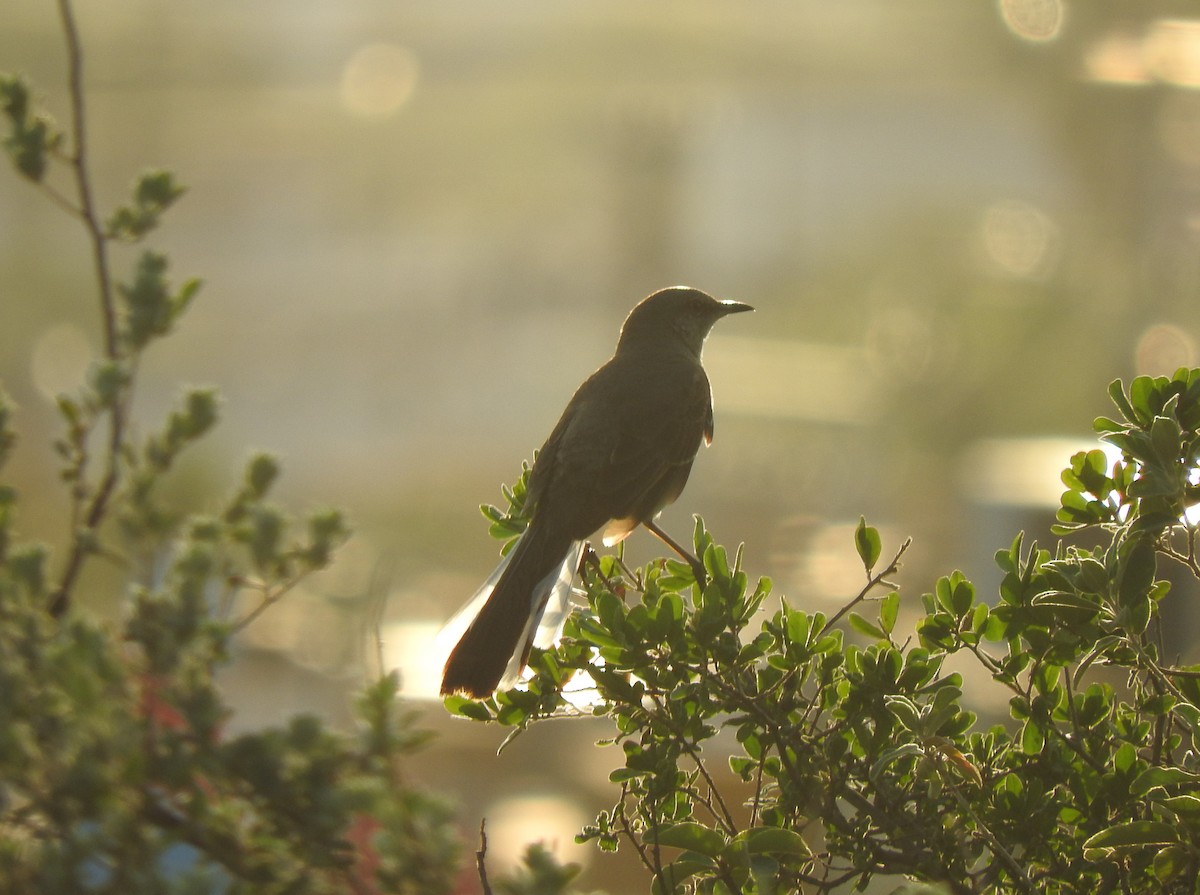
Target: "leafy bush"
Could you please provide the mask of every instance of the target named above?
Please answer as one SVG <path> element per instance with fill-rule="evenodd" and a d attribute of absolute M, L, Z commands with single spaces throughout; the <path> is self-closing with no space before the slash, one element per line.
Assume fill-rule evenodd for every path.
<path fill-rule="evenodd" d="M 529 686 L 477 702 L 451 696 L 446 707 L 460 715 L 523 729 L 540 719 L 589 713 L 611 719 L 624 761 L 611 775 L 616 802 L 578 837 L 608 851 L 631 846 L 653 879 L 653 892 L 751 893 L 818 892 L 884 875 L 902 875 L 960 893 L 1197 892 L 1200 870 L 1200 666 L 1174 667 L 1161 652 L 1161 604 L 1170 586 L 1157 575 L 1164 559 L 1200 577 L 1196 524 L 1184 514 L 1200 500 L 1200 370 L 1180 370 L 1172 377 L 1137 377 L 1126 392 L 1118 381 L 1109 389 L 1121 419 L 1099 418 L 1095 430 L 1123 456 L 1110 467 L 1100 449 L 1072 456 L 1055 533 L 1094 528 L 1105 542 L 1092 550 L 1058 543 L 1052 552 L 1018 537 L 995 557 L 1004 575 L 998 599 L 987 603 L 959 571 L 942 578 L 923 597 L 914 635 L 897 630 L 901 596 L 889 582 L 908 544 L 885 561 L 878 532 L 861 520 L 853 539 L 864 570 L 864 588 L 832 618 L 795 607 L 785 598 L 768 608 L 771 581 L 752 583 L 698 520 L 693 541 L 709 580 L 697 582 L 688 564 L 668 559 L 630 570 L 617 555 L 595 561 L 586 577 L 588 607 L 570 617 L 560 647 L 534 656 Z M 1011 723 L 982 728 L 963 698 L 962 676 L 943 669 L 950 655 L 969 656 L 1008 700 Z M 523 488 L 508 490 L 508 511 L 486 510 L 494 528 L 506 516 L 519 529 Z M 859 636 L 855 643 L 839 623 L 843 617 Z"/>
<path fill-rule="evenodd" d="M 131 424 L 134 388 L 142 355 L 176 327 L 200 286 L 198 279 L 171 286 L 166 255 L 145 249 L 124 282 L 110 274 L 109 248 L 116 241 L 140 244 L 183 191 L 168 173 L 153 170 L 136 180 L 131 201 L 104 220 L 93 204 L 87 167 L 80 50 L 69 3 L 59 3 L 68 40 L 73 130 L 65 134 L 39 109 L 24 79 L 0 76 L 0 105 L 9 127 L 5 145 L 19 173 L 80 221 L 91 243 L 105 347 L 80 390 L 57 400 L 64 433 L 54 446 L 70 497 L 69 538 L 57 549 L 19 539 L 17 489 L 0 483 L 0 889 L 15 893 L 436 893 L 450 890 L 458 847 L 446 807 L 407 783 L 401 765 L 426 739 L 396 703 L 397 678 L 389 675 L 366 689 L 357 702 L 358 730 L 337 733 L 313 716 L 296 716 L 284 727 L 226 737 L 223 728 L 230 712 L 213 681 L 216 670 L 226 663 L 236 633 L 311 573 L 326 566 L 348 530 L 339 511 L 317 510 L 300 526 L 268 499 L 279 463 L 265 453 L 249 460 L 244 480 L 212 515 L 185 515 L 164 503 L 161 484 L 182 453 L 218 420 L 218 397 L 209 389 L 190 389 L 155 433 L 137 439 Z M 121 623 L 106 626 L 71 610 L 93 588 L 84 570 L 101 557 L 134 569 Z M 0 395 L 0 467 L 16 446 L 11 400 Z M 235 594 L 258 599 L 243 618 L 228 617 Z M 69 195 L 50 184 L 56 172 L 75 184 Z"/>

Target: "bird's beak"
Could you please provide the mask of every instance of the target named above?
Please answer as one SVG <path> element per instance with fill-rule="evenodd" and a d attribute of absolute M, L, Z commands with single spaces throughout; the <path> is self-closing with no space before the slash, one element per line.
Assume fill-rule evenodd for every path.
<path fill-rule="evenodd" d="M 722 306 L 721 315 L 723 316 L 734 313 L 756 310 L 752 306 L 740 302 L 728 300 L 723 300 L 718 303 Z"/>

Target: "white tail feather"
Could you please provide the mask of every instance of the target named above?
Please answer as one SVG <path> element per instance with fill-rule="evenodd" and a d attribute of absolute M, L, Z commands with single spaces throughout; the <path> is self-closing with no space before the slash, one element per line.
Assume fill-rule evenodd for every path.
<path fill-rule="evenodd" d="M 499 688 L 511 688 L 519 679 L 523 668 L 522 659 L 526 652 L 525 647 L 532 637 L 532 645 L 545 650 L 557 642 L 570 607 L 573 580 L 581 559 L 585 542 L 574 542 L 561 563 L 536 584 L 531 594 L 530 612 L 520 639 L 518 648 L 511 658 L 499 683 Z M 435 637 L 435 654 L 444 661 L 481 611 L 516 551 L 518 545 L 514 544 L 493 571 L 473 595 L 447 622 Z"/>

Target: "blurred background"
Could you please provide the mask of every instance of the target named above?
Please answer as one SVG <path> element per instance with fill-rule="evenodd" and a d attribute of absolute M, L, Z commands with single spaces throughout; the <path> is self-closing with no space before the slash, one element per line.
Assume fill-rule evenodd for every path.
<path fill-rule="evenodd" d="M 446 720 L 432 694 L 441 662 L 428 649 L 435 631 L 490 571 L 499 551 L 478 512 L 542 442 L 577 383 L 608 357 L 627 309 L 655 288 L 682 282 L 759 309 L 720 324 L 705 350 L 716 401 L 716 436 L 663 525 L 685 538 L 698 512 L 723 544 L 745 543 L 745 566 L 799 606 L 834 610 L 863 583 L 850 535 L 860 513 L 883 530 L 886 550 L 914 537 L 902 578 L 914 603 L 938 576 L 960 567 L 988 594 L 1000 579 L 990 558 L 1022 529 L 1045 544 L 1069 454 L 1092 446 L 1091 419 L 1109 412 L 1108 381 L 1200 364 L 1200 20 L 1193 2 L 1090 0 L 771 2 L 390 3 L 84 0 L 77 9 L 85 47 L 93 172 L 102 208 L 112 208 L 144 167 L 168 167 L 191 189 L 151 244 L 170 253 L 175 277 L 202 276 L 206 284 L 178 334 L 153 349 L 143 371 L 136 414 L 148 432 L 187 383 L 220 387 L 224 420 L 176 476 L 181 499 L 209 507 L 232 489 L 252 448 L 277 451 L 286 466 L 280 497 L 297 510 L 328 503 L 347 509 L 358 533 L 334 567 L 251 627 L 226 678 L 241 729 L 309 710 L 348 724 L 353 692 L 378 669 L 374 612 L 383 597 L 382 653 L 440 738 L 415 773 L 457 801 L 467 842 L 487 815 L 493 874 L 506 871 L 522 843 L 543 838 L 565 859 L 588 864 L 583 886 L 617 892 L 645 888 L 629 854 L 600 858 L 571 836 L 611 801 L 606 779 L 621 755 L 590 745 L 609 730 L 590 722 L 542 724 L 495 757 L 503 732 Z M 23 491 L 23 533 L 57 543 L 65 535 L 65 505 L 47 447 L 57 432 L 52 396 L 77 384 L 101 344 L 89 255 L 79 226 L 8 169 L 0 173 L 0 378 L 20 406 L 21 447 L 6 473 Z M 26 73 L 61 122 L 67 119 L 62 38 L 52 4 L 19 0 L 4 4 L 0 69 Z M 1177 653 L 1196 661 L 1195 587 L 1172 592 Z M 658 555 L 657 543 L 639 533 L 628 547 L 637 562 Z"/>

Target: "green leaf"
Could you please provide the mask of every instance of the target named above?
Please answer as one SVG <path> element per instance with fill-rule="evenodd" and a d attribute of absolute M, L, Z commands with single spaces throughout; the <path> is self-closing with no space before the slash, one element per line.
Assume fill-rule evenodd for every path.
<path fill-rule="evenodd" d="M 744 842 L 748 851 L 752 854 L 779 854 L 805 858 L 810 856 L 811 852 L 802 836 L 793 830 L 767 826 L 756 826 L 743 831 L 735 838 L 734 843 Z"/>
<path fill-rule="evenodd" d="M 1171 845 L 1158 851 L 1155 856 L 1152 865 L 1152 870 L 1156 879 L 1164 885 L 1170 883 L 1180 877 L 1190 867 L 1191 859 L 1188 848 L 1183 845 Z"/>
<path fill-rule="evenodd" d="M 1147 846 L 1160 846 L 1173 844 L 1179 842 L 1180 835 L 1178 830 L 1173 824 L 1157 821 L 1138 820 L 1118 824 L 1101 831 L 1086 840 L 1083 846 L 1086 858 L 1088 852 L 1099 851 L 1107 855 L 1123 853 Z"/>
<path fill-rule="evenodd" d="M 138 240 L 157 226 L 162 213 L 168 208 L 185 192 L 184 188 L 175 183 L 173 176 L 169 171 L 154 170 L 143 173 L 133 188 L 134 204 L 118 208 L 106 225 L 106 236 L 132 242 Z"/>
<path fill-rule="evenodd" d="M 858 554 L 864 565 L 865 570 L 870 574 L 877 562 L 881 551 L 881 538 L 876 528 L 866 525 L 865 518 L 861 516 L 855 531 L 855 546 Z"/>
<path fill-rule="evenodd" d="M 869 637 L 880 640 L 886 640 L 887 636 L 883 630 L 856 612 L 851 611 L 848 616 L 848 621 L 853 628 Z"/>
<path fill-rule="evenodd" d="M 1180 425 L 1174 418 L 1166 416 L 1156 416 L 1152 422 L 1150 428 L 1151 443 L 1157 459 L 1164 464 L 1171 464 L 1178 460 L 1181 446 L 1182 432 Z"/>
<path fill-rule="evenodd" d="M 1155 378 L 1145 375 L 1141 375 L 1134 378 L 1129 389 L 1129 402 L 1133 406 L 1137 422 L 1141 425 L 1147 425 L 1153 418 L 1159 409 L 1155 406 L 1156 390 Z"/>
<path fill-rule="evenodd" d="M 169 260 L 163 254 L 147 250 L 140 256 L 132 283 L 118 283 L 117 290 L 125 305 L 125 315 L 122 337 L 133 350 L 140 350 L 153 339 L 166 334 L 188 306 L 201 285 L 201 281 L 195 278 L 185 281 L 177 293 L 172 294 L 166 276 Z"/>
<path fill-rule="evenodd" d="M 1131 742 L 1123 742 L 1112 756 L 1111 761 L 1113 767 L 1118 771 L 1122 773 L 1128 772 L 1134 765 L 1138 758 L 1137 749 Z"/>
<path fill-rule="evenodd" d="M 891 694 L 885 696 L 884 700 L 889 709 L 906 729 L 916 732 L 921 728 L 920 711 L 910 699 L 901 695 Z"/>
<path fill-rule="evenodd" d="M 1151 767 L 1138 775 L 1130 785 L 1130 791 L 1132 795 L 1141 796 L 1156 788 L 1187 784 L 1195 785 L 1200 782 L 1200 775 L 1189 772 L 1180 768 L 1170 767 Z"/>
<path fill-rule="evenodd" d="M 495 716 L 493 712 L 486 702 L 458 695 L 446 696 L 443 702 L 444 707 L 450 714 L 478 721 L 493 721 Z"/>
<path fill-rule="evenodd" d="M 1075 610 L 1091 614 L 1095 614 L 1100 611 L 1100 606 L 1095 600 L 1078 593 L 1055 590 L 1049 590 L 1034 595 L 1030 601 L 1032 605 Z"/>
<path fill-rule="evenodd" d="M 29 85 L 22 76 L 6 74 L 0 74 L 0 103 L 6 116 L 12 124 L 18 124 L 24 121 L 29 113 Z"/>
<path fill-rule="evenodd" d="M 1165 798 L 1159 803 L 1177 815 L 1194 825 L 1200 818 L 1200 796 L 1189 794 L 1185 794 Z"/>
<path fill-rule="evenodd" d="M 727 844 L 725 836 L 716 830 L 696 822 L 684 822 L 660 828 L 655 836 L 654 831 L 649 831 L 648 839 L 661 846 L 685 849 L 715 858 L 721 854 Z"/>
<path fill-rule="evenodd" d="M 672 895 L 681 891 L 680 887 L 693 876 L 699 873 L 710 874 L 717 866 L 713 860 L 704 855 L 692 852 L 685 852 L 675 861 L 663 866 L 661 877 L 656 876 L 651 886 L 651 895 Z"/>
<path fill-rule="evenodd" d="M 903 758 L 910 757 L 921 757 L 923 753 L 920 746 L 915 743 L 906 743 L 886 751 L 872 766 L 869 773 L 870 780 L 878 780 L 883 771 L 891 764 Z"/>
<path fill-rule="evenodd" d="M 975 590 L 973 584 L 964 578 L 956 583 L 952 594 L 952 601 L 955 615 L 959 618 L 963 617 L 970 611 L 975 599 Z"/>
<path fill-rule="evenodd" d="M 703 564 L 711 577 L 717 580 L 727 580 L 730 576 L 730 569 L 725 549 L 719 545 L 709 543 L 702 555 Z"/>
<path fill-rule="evenodd" d="M 1115 379 L 1109 384 L 1108 393 L 1111 399 L 1128 422 L 1135 425 L 1140 424 L 1141 421 L 1126 396 L 1124 391 L 1123 382 L 1119 379 Z"/>
<path fill-rule="evenodd" d="M 1031 719 L 1026 721 L 1022 728 L 1021 735 L 1021 748 L 1023 753 L 1027 755 L 1037 755 L 1041 753 L 1045 743 L 1044 733 L 1038 724 Z"/>
<path fill-rule="evenodd" d="M 897 620 L 900 601 L 900 593 L 893 591 L 888 594 L 880 603 L 880 623 L 884 632 L 889 635 L 893 632 Z"/>
<path fill-rule="evenodd" d="M 973 611 L 971 619 L 970 628 L 971 632 L 976 635 L 983 635 L 985 630 L 988 626 L 990 615 L 989 607 L 984 603 L 977 603 Z"/>
<path fill-rule="evenodd" d="M 1144 599 L 1154 579 L 1156 571 L 1156 553 L 1153 545 L 1148 539 L 1139 539 L 1131 544 L 1127 541 L 1122 546 L 1123 557 L 1118 570 L 1118 602 L 1120 606 L 1129 606 Z"/>

